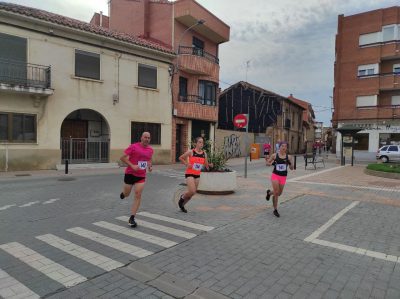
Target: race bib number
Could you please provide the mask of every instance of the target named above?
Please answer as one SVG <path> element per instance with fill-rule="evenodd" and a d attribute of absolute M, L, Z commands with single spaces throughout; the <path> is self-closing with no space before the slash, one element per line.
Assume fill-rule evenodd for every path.
<path fill-rule="evenodd" d="M 201 171 L 202 167 L 202 164 L 198 163 L 194 163 L 192 167 L 192 169 L 197 171 Z"/>
<path fill-rule="evenodd" d="M 148 162 L 146 161 L 138 161 L 138 165 L 141 170 L 145 170 L 147 168 L 148 164 Z"/>
<path fill-rule="evenodd" d="M 285 164 L 277 164 L 276 166 L 276 170 L 279 171 L 286 171 L 287 169 L 287 165 Z"/>

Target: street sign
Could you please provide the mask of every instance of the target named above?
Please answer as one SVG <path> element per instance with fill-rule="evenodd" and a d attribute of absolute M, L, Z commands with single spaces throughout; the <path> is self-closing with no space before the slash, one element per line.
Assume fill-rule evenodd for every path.
<path fill-rule="evenodd" d="M 234 126 L 238 128 L 242 128 L 246 127 L 248 122 L 246 114 L 239 114 L 234 117 L 233 122 Z"/>

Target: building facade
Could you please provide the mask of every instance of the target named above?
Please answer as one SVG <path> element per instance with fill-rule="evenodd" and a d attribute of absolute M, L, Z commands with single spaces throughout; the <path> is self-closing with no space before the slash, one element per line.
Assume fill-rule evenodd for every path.
<path fill-rule="evenodd" d="M 302 148 L 302 122 L 303 108 L 289 99 L 273 92 L 269 91 L 246 82 L 241 81 L 226 89 L 220 94 L 219 99 L 218 131 L 224 130 L 226 134 L 219 133 L 217 143 L 221 147 L 226 147 L 226 142 L 231 143 L 231 140 L 239 141 L 237 131 L 233 124 L 233 118 L 238 114 L 248 114 L 248 131 L 253 134 L 253 138 L 250 142 L 262 143 L 267 142 L 273 145 L 280 141 L 286 141 L 289 143 L 288 148 L 291 153 L 299 153 Z M 243 149 L 240 154 L 244 155 Z M 244 129 L 239 130 L 244 132 Z"/>
<path fill-rule="evenodd" d="M 288 98 L 289 99 L 294 102 L 303 107 L 302 126 L 302 136 L 301 140 L 302 146 L 300 149 L 305 153 L 309 153 L 312 152 L 312 147 L 315 141 L 315 114 L 311 104 L 310 103 L 296 98 L 291 94 Z"/>
<path fill-rule="evenodd" d="M 169 70 L 175 55 L 169 48 L 155 42 L 125 34 L 117 34 L 104 28 L 41 10 L 12 4 L 0 3 L 0 16 L 2 20 L 0 27 L 0 170 L 53 169 L 67 159 L 71 163 L 116 162 L 130 143 L 138 140 L 144 129 L 151 132 L 155 163 L 169 163 L 171 154 L 172 118 L 170 113 L 164 113 L 172 110 Z"/>
<path fill-rule="evenodd" d="M 363 129 L 359 132 L 354 140 L 355 144 L 356 156 L 362 152 L 372 157 L 379 147 L 386 144 L 400 144 L 400 7 L 396 6 L 348 16 L 338 15 L 338 31 L 336 37 L 336 55 L 334 81 L 334 109 L 332 122 L 334 127 L 339 128 L 345 126 L 355 127 Z M 336 147 L 338 152 L 340 152 L 341 137 L 338 132 Z"/>
<path fill-rule="evenodd" d="M 171 161 L 177 161 L 179 156 L 188 148 L 195 137 L 202 136 L 207 139 L 214 140 L 215 125 L 218 118 L 218 105 L 217 101 L 219 81 L 219 44 L 229 41 L 230 27 L 223 22 L 202 6 L 193 0 L 164 1 L 146 0 L 129 1 L 121 0 L 110 0 L 109 20 L 102 18 L 100 13 L 93 17 L 92 21 L 100 25 L 100 21 L 111 29 L 136 35 L 152 40 L 158 41 L 171 47 L 177 55 L 171 70 L 172 109 L 164 112 L 172 114 L 172 144 Z"/>

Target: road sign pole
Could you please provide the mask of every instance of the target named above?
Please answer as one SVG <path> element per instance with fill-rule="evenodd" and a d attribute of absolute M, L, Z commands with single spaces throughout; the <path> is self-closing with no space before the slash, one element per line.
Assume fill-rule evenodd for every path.
<path fill-rule="evenodd" d="M 248 137 L 248 130 L 249 120 L 247 116 L 246 134 L 246 138 L 245 151 L 245 170 L 244 177 L 247 178 L 247 168 L 248 152 L 248 144 L 249 146 Z"/>

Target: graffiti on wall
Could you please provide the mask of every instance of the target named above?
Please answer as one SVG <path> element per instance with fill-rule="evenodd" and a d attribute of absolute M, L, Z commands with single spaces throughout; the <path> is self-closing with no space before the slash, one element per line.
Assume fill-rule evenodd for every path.
<path fill-rule="evenodd" d="M 240 144 L 240 140 L 238 139 L 241 137 L 236 135 L 236 134 L 232 134 L 229 136 L 225 136 L 224 139 L 224 151 L 225 157 L 229 158 L 240 157 L 241 155 Z"/>

